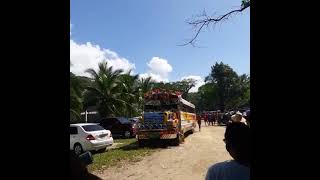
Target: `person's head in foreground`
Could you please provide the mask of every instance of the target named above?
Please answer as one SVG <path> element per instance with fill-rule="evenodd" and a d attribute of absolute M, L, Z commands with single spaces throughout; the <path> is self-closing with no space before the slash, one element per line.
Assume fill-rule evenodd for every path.
<path fill-rule="evenodd" d="M 235 121 L 241 121 L 241 120 L 243 116 L 241 112 L 237 111 L 235 114 Z"/>
<path fill-rule="evenodd" d="M 226 145 L 227 150 L 234 160 L 227 161 L 218 163 L 211 166 L 208 171 L 206 176 L 206 180 L 235 180 L 233 179 L 242 180 L 250 180 L 250 145 L 249 141 L 250 137 L 250 130 L 248 126 L 243 123 L 239 122 L 233 122 L 228 124 L 225 132 L 225 137 L 224 141 Z"/>
<path fill-rule="evenodd" d="M 70 156 L 70 160 L 69 165 L 70 165 L 69 174 L 69 179 L 72 180 L 103 180 L 95 175 L 94 175 L 89 172 L 88 171 L 87 167 L 86 162 L 85 162 L 79 158 L 80 157 L 74 154 L 74 153 L 70 151 L 69 158 Z"/>
<path fill-rule="evenodd" d="M 243 123 L 239 122 L 234 122 L 227 125 L 225 133 L 225 137 L 224 141 L 226 145 L 226 149 L 229 153 L 234 159 L 235 160 L 241 164 L 248 166 L 250 165 L 250 160 L 249 162 L 250 156 L 249 148 L 250 144 L 249 142 L 250 138 L 250 130 L 248 126 Z"/>
<path fill-rule="evenodd" d="M 245 124 L 247 124 L 246 119 L 244 118 L 242 113 L 238 111 L 239 112 L 235 112 L 237 113 L 232 116 L 231 117 L 231 121 L 234 122 L 241 122 Z"/>

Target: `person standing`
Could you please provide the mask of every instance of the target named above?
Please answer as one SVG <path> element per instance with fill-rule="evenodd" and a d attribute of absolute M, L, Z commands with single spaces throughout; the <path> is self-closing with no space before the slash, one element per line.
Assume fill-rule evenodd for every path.
<path fill-rule="evenodd" d="M 201 116 L 199 115 L 197 115 L 197 121 L 199 129 L 199 133 L 201 130 Z"/>
<path fill-rule="evenodd" d="M 212 113 L 209 112 L 208 115 L 208 117 L 209 127 L 211 123 L 212 125 Z"/>
<path fill-rule="evenodd" d="M 224 141 L 226 145 L 226 149 L 229 153 L 233 159 L 215 164 L 210 167 L 207 172 L 205 180 L 250 180 L 250 139 L 250 130 L 248 126 L 243 123 L 239 122 L 233 122 L 228 124 L 226 128 Z"/>
<path fill-rule="evenodd" d="M 216 113 L 214 112 L 212 116 L 213 125 L 217 124 L 216 123 Z"/>
<path fill-rule="evenodd" d="M 208 123 L 208 115 L 206 111 L 204 114 L 204 119 L 206 126 Z"/>

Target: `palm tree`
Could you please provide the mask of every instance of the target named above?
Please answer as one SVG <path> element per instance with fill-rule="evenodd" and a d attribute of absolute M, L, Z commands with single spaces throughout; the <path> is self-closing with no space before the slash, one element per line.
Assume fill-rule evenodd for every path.
<path fill-rule="evenodd" d="M 122 85 L 122 98 L 126 103 L 126 108 L 123 108 L 122 111 L 122 115 L 129 117 L 131 117 L 137 114 L 139 110 L 138 109 L 139 92 L 138 79 L 139 76 L 137 75 L 129 75 L 131 74 L 131 70 L 125 74 L 121 74 L 120 78 Z"/>
<path fill-rule="evenodd" d="M 94 69 L 87 69 L 86 72 L 90 74 L 93 79 L 92 85 L 86 89 L 96 97 L 97 102 L 96 102 L 99 114 L 102 118 L 110 116 L 115 116 L 120 114 L 120 109 L 125 107 L 127 103 L 122 98 L 123 95 L 121 91 L 122 90 L 122 86 L 121 82 L 119 78 L 123 70 L 113 70 L 112 66 L 108 67 L 106 60 L 98 64 L 98 69 L 97 73 Z"/>
<path fill-rule="evenodd" d="M 150 78 L 152 77 L 148 77 L 146 78 L 141 78 L 138 82 L 139 91 L 138 104 L 138 108 L 142 113 L 143 106 L 144 94 L 151 90 L 151 89 L 155 87 L 156 83 Z"/>
<path fill-rule="evenodd" d="M 147 92 L 153 88 L 153 82 L 151 78 L 152 77 L 148 77 L 146 78 L 141 78 L 140 83 L 139 81 L 140 86 L 139 84 L 141 90 L 141 94 L 142 92 L 143 94 Z"/>
<path fill-rule="evenodd" d="M 80 121 L 80 112 L 82 109 L 82 90 L 83 88 L 80 79 L 72 73 L 70 71 L 70 122 Z"/>

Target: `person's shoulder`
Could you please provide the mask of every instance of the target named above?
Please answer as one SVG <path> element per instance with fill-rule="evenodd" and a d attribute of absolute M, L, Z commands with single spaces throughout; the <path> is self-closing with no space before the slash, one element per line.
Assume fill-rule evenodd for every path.
<path fill-rule="evenodd" d="M 225 179 L 236 179 L 233 177 L 237 177 L 238 180 L 244 180 L 251 179 L 247 177 L 250 177 L 250 169 L 240 164 L 233 160 L 229 160 L 223 162 L 217 163 L 209 167 L 206 178 L 206 180 Z"/>
<path fill-rule="evenodd" d="M 225 170 L 228 165 L 229 161 L 223 161 L 225 162 L 221 162 L 211 165 L 208 169 L 206 177 L 206 180 L 213 180 L 218 178 L 216 177 L 220 177 L 223 174 L 224 168 Z"/>
<path fill-rule="evenodd" d="M 226 161 L 225 161 L 214 164 L 212 166 L 211 165 L 209 169 L 220 169 L 231 165 L 229 164 L 232 164 L 233 162 L 233 160 L 228 160 Z"/>
<path fill-rule="evenodd" d="M 228 161 L 220 162 L 210 166 L 208 170 L 208 171 L 217 172 L 223 172 L 225 170 L 232 168 L 232 169 L 235 168 L 240 168 L 243 166 L 241 165 L 234 160 L 226 160 Z"/>
<path fill-rule="evenodd" d="M 221 172 L 222 171 L 227 167 L 230 162 L 231 161 L 223 161 L 225 162 L 220 162 L 212 165 L 208 168 L 208 172 L 206 172 L 210 175 L 216 174 Z"/>

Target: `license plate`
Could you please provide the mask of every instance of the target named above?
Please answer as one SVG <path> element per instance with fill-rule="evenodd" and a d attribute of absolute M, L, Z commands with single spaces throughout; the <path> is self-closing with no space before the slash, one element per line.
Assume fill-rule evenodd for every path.
<path fill-rule="evenodd" d="M 152 139 L 159 139 L 160 138 L 160 134 L 158 133 L 152 133 L 148 136 Z"/>
<path fill-rule="evenodd" d="M 103 138 L 107 136 L 107 134 L 102 134 L 98 136 L 101 138 Z"/>

